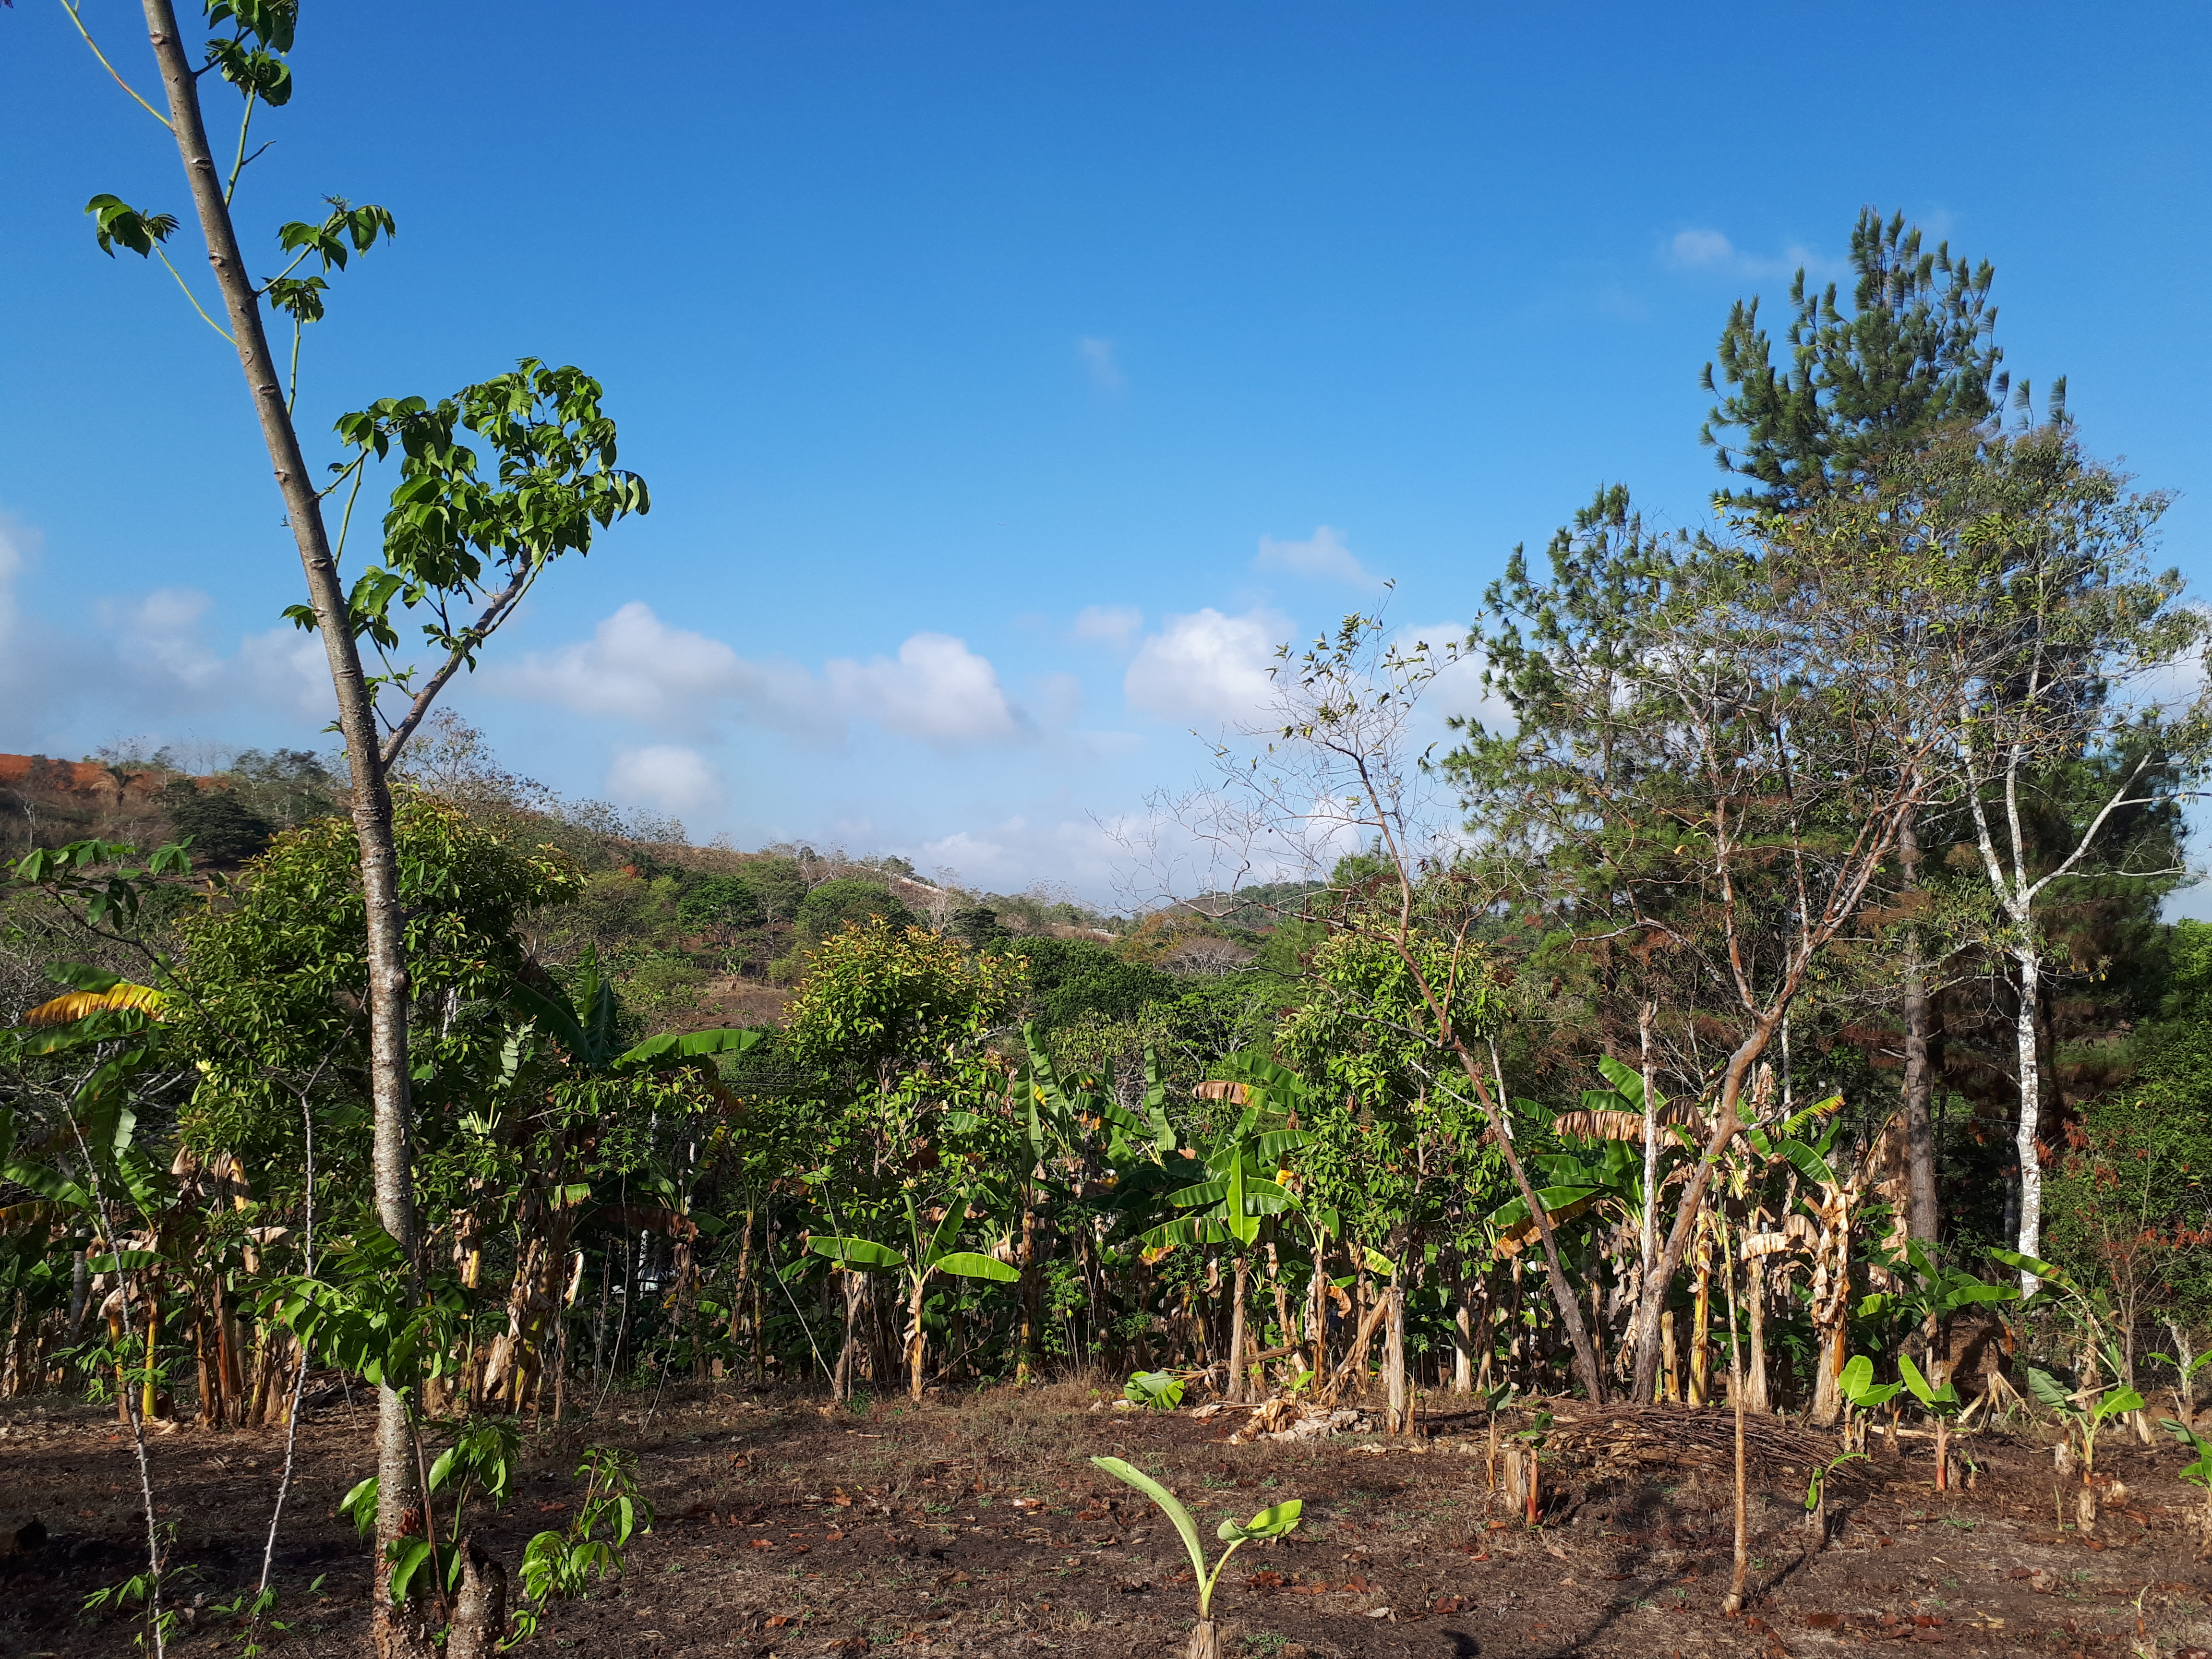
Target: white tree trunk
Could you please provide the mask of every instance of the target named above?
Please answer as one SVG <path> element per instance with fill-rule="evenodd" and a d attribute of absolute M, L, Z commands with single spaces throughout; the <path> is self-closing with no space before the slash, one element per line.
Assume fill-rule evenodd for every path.
<path fill-rule="evenodd" d="M 2019 1117 L 2016 1141 L 2020 1190 L 2019 1221 L 2015 1248 L 2023 1255 L 2039 1257 L 2042 1176 L 2036 1141 L 2039 1125 L 2040 1075 L 2036 1018 L 2039 1000 L 2039 958 L 2032 945 L 2014 951 L 2020 971 L 2020 1004 L 2016 1021 L 2019 1089 Z M 2032 1297 L 2042 1283 L 2033 1273 L 2021 1273 L 2022 1299 Z"/>

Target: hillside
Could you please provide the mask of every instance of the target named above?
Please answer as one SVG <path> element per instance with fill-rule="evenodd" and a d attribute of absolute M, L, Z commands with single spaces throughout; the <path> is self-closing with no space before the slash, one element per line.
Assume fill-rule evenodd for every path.
<path fill-rule="evenodd" d="M 591 952 L 615 981 L 629 1014 L 647 1031 L 776 1024 L 815 945 L 848 923 L 874 915 L 955 936 L 976 951 L 1018 951 L 1030 957 L 1036 1010 L 1058 1026 L 1134 1021 L 1211 981 L 1267 976 L 1265 906 L 1224 904 L 1221 917 L 1184 911 L 1130 918 L 1101 914 L 1044 884 L 1011 896 L 963 887 L 945 872 L 932 882 L 902 858 L 784 842 L 754 850 L 692 843 L 679 820 L 566 797 L 501 766 L 480 732 L 445 714 L 422 733 L 398 781 L 496 823 L 514 842 L 557 846 L 585 874 L 581 895 L 532 917 L 537 956 L 556 975 Z M 242 751 L 204 774 L 189 771 L 172 752 L 112 749 L 81 760 L 0 754 L 0 858 L 88 838 L 149 848 L 189 838 L 196 883 L 232 876 L 285 829 L 346 809 L 343 760 L 301 750 Z M 24 951 L 8 976 L 19 1000 L 42 985 L 33 951 Z"/>

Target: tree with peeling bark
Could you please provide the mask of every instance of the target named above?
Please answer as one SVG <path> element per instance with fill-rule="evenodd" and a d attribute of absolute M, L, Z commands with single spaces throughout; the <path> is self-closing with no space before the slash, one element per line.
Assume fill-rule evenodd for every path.
<path fill-rule="evenodd" d="M 380 1222 L 411 1263 L 417 1249 L 410 1151 L 408 976 L 388 773 L 453 674 L 467 667 L 552 558 L 587 550 L 593 530 L 648 505 L 642 482 L 615 467 L 614 428 L 588 376 L 526 361 L 520 370 L 435 404 L 415 398 L 386 400 L 338 422 L 341 441 L 359 453 L 326 488 L 316 486 L 295 422 L 299 349 L 306 325 L 323 319 L 329 275 L 396 232 L 390 211 L 333 198 L 323 219 L 284 223 L 276 237 L 281 269 L 265 278 L 250 275 L 233 214 L 258 112 L 286 105 L 296 88 L 289 62 L 298 16 L 295 0 L 206 0 L 204 37 L 188 42 L 170 0 L 142 0 L 163 107 L 136 91 L 68 0 L 64 8 L 101 65 L 171 136 L 178 149 L 217 298 L 210 308 L 165 251 L 179 218 L 101 194 L 88 205 L 100 246 L 161 257 L 201 319 L 234 350 L 277 483 L 308 594 L 289 614 L 322 638 L 348 760 L 366 919 L 375 1194 Z M 382 460 L 396 445 L 404 454 L 380 563 L 368 563 L 348 587 L 339 568 L 349 511 L 334 543 L 325 523 L 325 500 L 344 485 L 349 510 L 374 455 Z M 415 1482 L 401 1402 L 388 1388 L 379 1393 L 380 1549 L 398 1537 Z M 200 77 L 210 70 L 242 98 L 235 153 L 225 168 L 208 138 Z M 386 1656 L 428 1651 L 428 1634 L 380 1587 L 375 1644 Z M 393 605 L 417 616 L 431 656 L 427 678 L 390 656 L 400 647 Z M 455 435 L 465 428 L 489 442 L 500 456 L 496 479 L 478 475 L 477 452 Z M 289 368 L 276 360 L 263 307 L 291 325 Z M 399 688 L 408 706 L 395 716 L 379 708 L 379 690 Z M 380 674 L 366 671 L 360 642 L 368 638 L 383 659 Z"/>

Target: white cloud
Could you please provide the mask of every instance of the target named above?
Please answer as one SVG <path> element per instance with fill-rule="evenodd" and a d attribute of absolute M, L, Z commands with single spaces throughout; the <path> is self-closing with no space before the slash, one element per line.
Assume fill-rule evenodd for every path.
<path fill-rule="evenodd" d="M 801 670 L 748 664 L 726 644 L 694 631 L 667 626 L 643 601 L 631 601 L 599 623 L 590 641 L 569 644 L 549 653 L 531 653 L 514 668 L 495 672 L 494 687 L 528 699 L 558 703 L 580 714 L 610 716 L 667 726 L 699 726 L 718 701 L 737 700 L 779 726 L 791 724 L 810 707 Z"/>
<path fill-rule="evenodd" d="M 1731 265 L 1735 257 L 1735 251 L 1730 238 L 1717 231 L 1704 229 L 1686 229 L 1677 234 L 1668 246 L 1674 263 L 1688 267 Z"/>
<path fill-rule="evenodd" d="M 705 812 L 718 807 L 723 797 L 720 781 L 705 758 L 696 750 L 676 745 L 651 745 L 617 752 L 608 774 L 607 787 L 612 798 L 622 802 L 647 801 L 665 812 L 679 816 Z"/>
<path fill-rule="evenodd" d="M 1739 248 L 1726 234 L 1703 227 L 1680 230 L 1662 245 L 1662 260 L 1674 268 L 1753 278 L 1786 277 L 1803 268 L 1812 278 L 1826 278 L 1842 274 L 1842 263 L 1820 255 L 1802 245 L 1791 243 L 1772 256 L 1755 254 Z"/>
<path fill-rule="evenodd" d="M 1143 626 L 1143 613 L 1134 605 L 1090 605 L 1077 615 L 1072 630 L 1075 638 L 1105 641 L 1119 648 L 1126 646 L 1130 636 Z"/>
<path fill-rule="evenodd" d="M 320 636 L 286 623 L 241 639 L 228 656 L 209 642 L 207 623 L 214 602 L 204 591 L 188 588 L 160 588 L 133 599 L 102 601 L 95 609 L 118 659 L 115 682 L 131 689 L 148 712 L 161 714 L 211 711 L 240 704 L 322 721 L 329 720 L 336 704 Z"/>
<path fill-rule="evenodd" d="M 723 704 L 735 704 L 744 717 L 765 726 L 828 741 L 842 740 L 847 721 L 859 719 L 942 747 L 1024 736 L 1030 722 L 1006 696 L 993 665 L 955 636 L 918 631 L 900 646 L 896 658 L 836 659 L 826 664 L 819 678 L 793 664 L 744 659 L 723 641 L 665 623 L 643 601 L 632 601 L 600 623 L 592 639 L 531 656 L 492 680 L 493 688 L 526 699 L 556 703 L 583 714 L 615 717 L 676 730 L 704 730 Z"/>
<path fill-rule="evenodd" d="M 1289 629 L 1287 619 L 1261 609 L 1231 617 L 1209 607 L 1192 614 L 1169 617 L 1161 631 L 1147 637 L 1125 674 L 1124 694 L 1131 706 L 1170 717 L 1206 724 L 1231 725 L 1256 719 L 1267 709 L 1273 688 L 1267 670 Z"/>
<path fill-rule="evenodd" d="M 1367 586 L 1375 585 L 1377 580 L 1364 568 L 1346 544 L 1340 531 L 1323 524 L 1305 541 L 1284 541 L 1263 535 L 1260 539 L 1254 568 L 1262 570 L 1285 570 L 1299 576 L 1325 578 Z"/>
<path fill-rule="evenodd" d="M 963 884 L 987 890 L 1017 891 L 1042 878 L 1091 896 L 1092 902 L 1107 903 L 1127 855 L 1124 848 L 1098 823 L 1089 818 L 1038 821 L 1020 814 L 980 830 L 962 830 L 924 844 L 915 861 L 923 868 L 956 870 Z"/>
<path fill-rule="evenodd" d="M 1126 379 L 1117 362 L 1115 343 L 1111 340 L 1096 337 L 1081 337 L 1077 342 L 1078 352 L 1096 384 L 1104 390 L 1119 391 L 1126 386 Z"/>
<path fill-rule="evenodd" d="M 824 677 L 837 705 L 848 714 L 871 719 L 890 730 L 945 746 L 1020 736 L 1026 723 L 1006 698 L 992 663 L 969 650 L 963 641 L 941 634 L 924 632 L 913 635 L 901 647 L 896 662 L 878 655 L 865 663 L 836 659 L 825 665 Z"/>
<path fill-rule="evenodd" d="M 0 644 L 10 640 L 18 613 L 13 586 L 27 562 L 27 549 L 35 545 L 35 532 L 0 516 Z"/>
<path fill-rule="evenodd" d="M 207 688 L 222 675 L 223 662 L 200 638 L 200 622 L 213 603 L 209 595 L 195 589 L 164 588 L 152 591 L 132 603 L 104 602 L 98 607 L 100 617 L 116 639 L 118 651 L 135 678 L 166 681 L 182 690 L 197 692 Z"/>

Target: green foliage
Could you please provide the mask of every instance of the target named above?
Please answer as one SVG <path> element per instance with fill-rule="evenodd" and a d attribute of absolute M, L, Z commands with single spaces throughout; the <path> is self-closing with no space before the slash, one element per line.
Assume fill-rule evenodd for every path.
<path fill-rule="evenodd" d="M 2071 1391 L 2046 1370 L 2030 1364 L 2026 1370 L 2032 1395 L 2058 1418 L 2078 1449 L 2085 1478 L 2094 1474 L 2096 1441 L 2100 1431 L 2110 1418 L 2142 1409 L 2145 1402 L 2136 1391 L 2117 1384 L 2101 1388 L 2094 1383 Z"/>
<path fill-rule="evenodd" d="M 203 789 L 189 778 L 177 778 L 165 787 L 159 799 L 176 832 L 204 861 L 226 865 L 240 863 L 263 851 L 275 833 L 275 828 L 230 791 L 219 787 Z"/>
<path fill-rule="evenodd" d="M 860 878 L 842 878 L 823 883 L 807 894 L 798 908 L 795 917 L 797 939 L 805 947 L 814 947 L 848 926 L 876 921 L 893 929 L 905 929 L 917 925 L 913 913 L 880 885 Z"/>
<path fill-rule="evenodd" d="M 2212 1496 L 2212 1446 L 2185 1424 L 2171 1418 L 2160 1419 L 2160 1426 L 2192 1455 L 2193 1461 L 2178 1471 L 2179 1478 L 2204 1488 L 2209 1496 Z"/>
<path fill-rule="evenodd" d="M 575 1474 L 587 1483 L 575 1520 L 565 1532 L 543 1531 L 526 1545 L 520 1571 L 522 1594 L 531 1606 L 516 1610 L 510 1646 L 535 1634 L 547 1606 L 555 1600 L 585 1598 L 592 1581 L 621 1577 L 626 1566 L 626 1547 L 637 1528 L 651 1529 L 653 1511 L 637 1487 L 635 1455 L 620 1448 L 589 1447 Z"/>
<path fill-rule="evenodd" d="M 180 927 L 187 951 L 178 973 L 177 1040 L 199 1060 L 199 1076 L 185 1121 L 187 1137 L 203 1146 L 255 1148 L 292 1144 L 298 1115 L 285 1079 L 320 1076 L 334 1083 L 366 1077 L 366 927 L 355 833 L 349 819 L 319 820 L 281 836 L 237 884 L 228 903 L 186 917 Z M 516 924 L 528 908 L 572 895 L 580 880 L 572 864 L 550 849 L 520 849 L 450 806 L 420 799 L 401 800 L 395 815 L 411 993 L 418 1008 L 436 1013 L 416 1023 L 413 1062 L 417 1101 L 430 1109 L 458 1103 L 497 1070 L 506 1031 L 496 1011 L 523 963 Z"/>
<path fill-rule="evenodd" d="M 738 875 L 709 875 L 696 879 L 684 888 L 676 907 L 678 919 L 686 927 L 702 932 L 710 930 L 726 936 L 736 930 L 757 927 L 766 921 L 766 913 L 755 884 Z"/>
<path fill-rule="evenodd" d="M 753 891 L 761 906 L 765 921 L 770 924 L 792 922 L 808 890 L 803 871 L 796 860 L 776 854 L 746 859 L 737 874 Z"/>
<path fill-rule="evenodd" d="M 2046 1179 L 2046 1253 L 2075 1279 L 2100 1289 L 2136 1319 L 2172 1318 L 2193 1328 L 2212 1319 L 2212 1253 L 2204 1242 L 2208 1180 L 2212 1180 L 2212 925 L 2184 920 L 2170 931 L 2164 1006 L 2135 1041 L 2138 1069 L 2134 1083 L 2081 1104 L 2077 1130 Z"/>
<path fill-rule="evenodd" d="M 1796 272 L 1789 295 L 1796 312 L 1787 330 L 1788 363 L 1777 368 L 1755 299 L 1733 307 L 1717 349 L 1721 377 L 1729 387 L 1700 432 L 1701 441 L 1717 447 L 1720 465 L 1764 487 L 1729 498 L 1741 503 L 1794 504 L 1838 482 L 1860 477 L 1886 452 L 1944 423 L 1977 422 L 1996 411 L 2007 389 L 2000 349 L 1990 343 L 1997 311 L 1988 301 L 1994 269 L 1952 258 L 1947 244 L 1923 252 L 1921 234 L 1898 215 L 1887 222 L 1870 207 L 1863 209 L 1851 234 L 1850 258 L 1856 278 L 1851 312 L 1838 309 L 1837 285 L 1809 291 L 1803 268 Z M 1733 451 L 1717 430 L 1741 431 Z M 2063 409 L 2063 380 L 2054 389 L 2054 413 Z M 1705 391 L 1716 391 L 1712 364 L 1702 374 Z"/>
<path fill-rule="evenodd" d="M 1026 970 L 1018 958 L 963 955 L 957 945 L 915 927 L 899 928 L 878 916 L 825 939 L 814 954 L 807 977 L 787 1008 L 784 1050 L 798 1061 L 847 1077 L 884 1080 L 976 1042 L 1011 1012 L 1025 988 Z"/>
<path fill-rule="evenodd" d="M 1940 1389 L 1933 1386 L 1908 1354 L 1899 1353 L 1898 1360 L 1899 1371 L 1905 1383 L 1924 1410 L 1935 1414 L 1948 1416 L 1954 1414 L 1963 1407 L 1952 1381 L 1947 1378 Z"/>
<path fill-rule="evenodd" d="M 1873 1365 L 1869 1356 L 1860 1354 L 1853 1356 L 1845 1364 L 1838 1379 L 1838 1392 L 1851 1407 L 1862 1412 L 1872 1412 L 1887 1404 L 1902 1390 L 1903 1383 L 1875 1383 L 1873 1380 Z"/>
<path fill-rule="evenodd" d="M 1174 976 L 1152 967 L 1126 960 L 1108 946 L 1096 941 L 1042 938 L 1008 939 L 996 946 L 1006 954 L 1024 957 L 1030 963 L 1031 1006 L 1038 1024 L 1048 1030 L 1072 1024 L 1087 1017 L 1110 1021 L 1128 1021 L 1139 1018 L 1149 1004 L 1175 999 L 1185 988 Z"/>
<path fill-rule="evenodd" d="M 1302 1499 L 1291 1499 L 1263 1510 L 1243 1523 L 1224 1520 L 1218 1528 L 1218 1537 L 1228 1545 L 1209 1573 L 1195 1521 L 1171 1491 L 1121 1459 L 1094 1455 L 1093 1464 L 1150 1498 L 1170 1520 L 1189 1553 L 1199 1595 L 1199 1617 L 1201 1621 L 1210 1617 L 1211 1600 L 1221 1571 L 1232 1554 L 1246 1541 L 1282 1538 L 1297 1526 L 1302 1510 Z"/>
<path fill-rule="evenodd" d="M 595 532 L 651 505 L 643 479 L 617 466 L 617 424 L 601 408 L 601 385 L 580 370 L 524 358 L 515 369 L 433 404 L 420 397 L 387 398 L 340 418 L 335 430 L 357 459 L 334 470 L 359 482 L 369 460 L 399 453 L 401 468 L 384 520 L 383 563 L 368 565 L 355 580 L 347 601 L 351 631 L 384 654 L 401 647 L 393 605 L 420 614 L 419 632 L 443 661 L 440 677 L 474 666 L 477 651 L 549 564 L 567 553 L 588 554 Z M 348 239 L 359 245 L 360 215 L 342 210 L 322 227 L 286 226 L 287 245 L 342 267 Z M 414 667 L 393 665 L 388 655 L 372 686 L 396 685 L 415 696 Z M 480 453 L 460 437 L 474 434 L 495 456 L 495 477 L 482 477 Z M 299 604 L 284 613 L 304 630 L 319 626 L 313 607 Z M 416 697 L 409 727 L 426 713 L 434 686 Z"/>
<path fill-rule="evenodd" d="M 1149 1410 L 1171 1411 L 1179 1407 L 1185 1395 L 1185 1384 L 1182 1379 L 1170 1373 L 1157 1371 L 1140 1371 L 1131 1374 L 1124 1384 L 1124 1398 L 1137 1406 Z"/>

